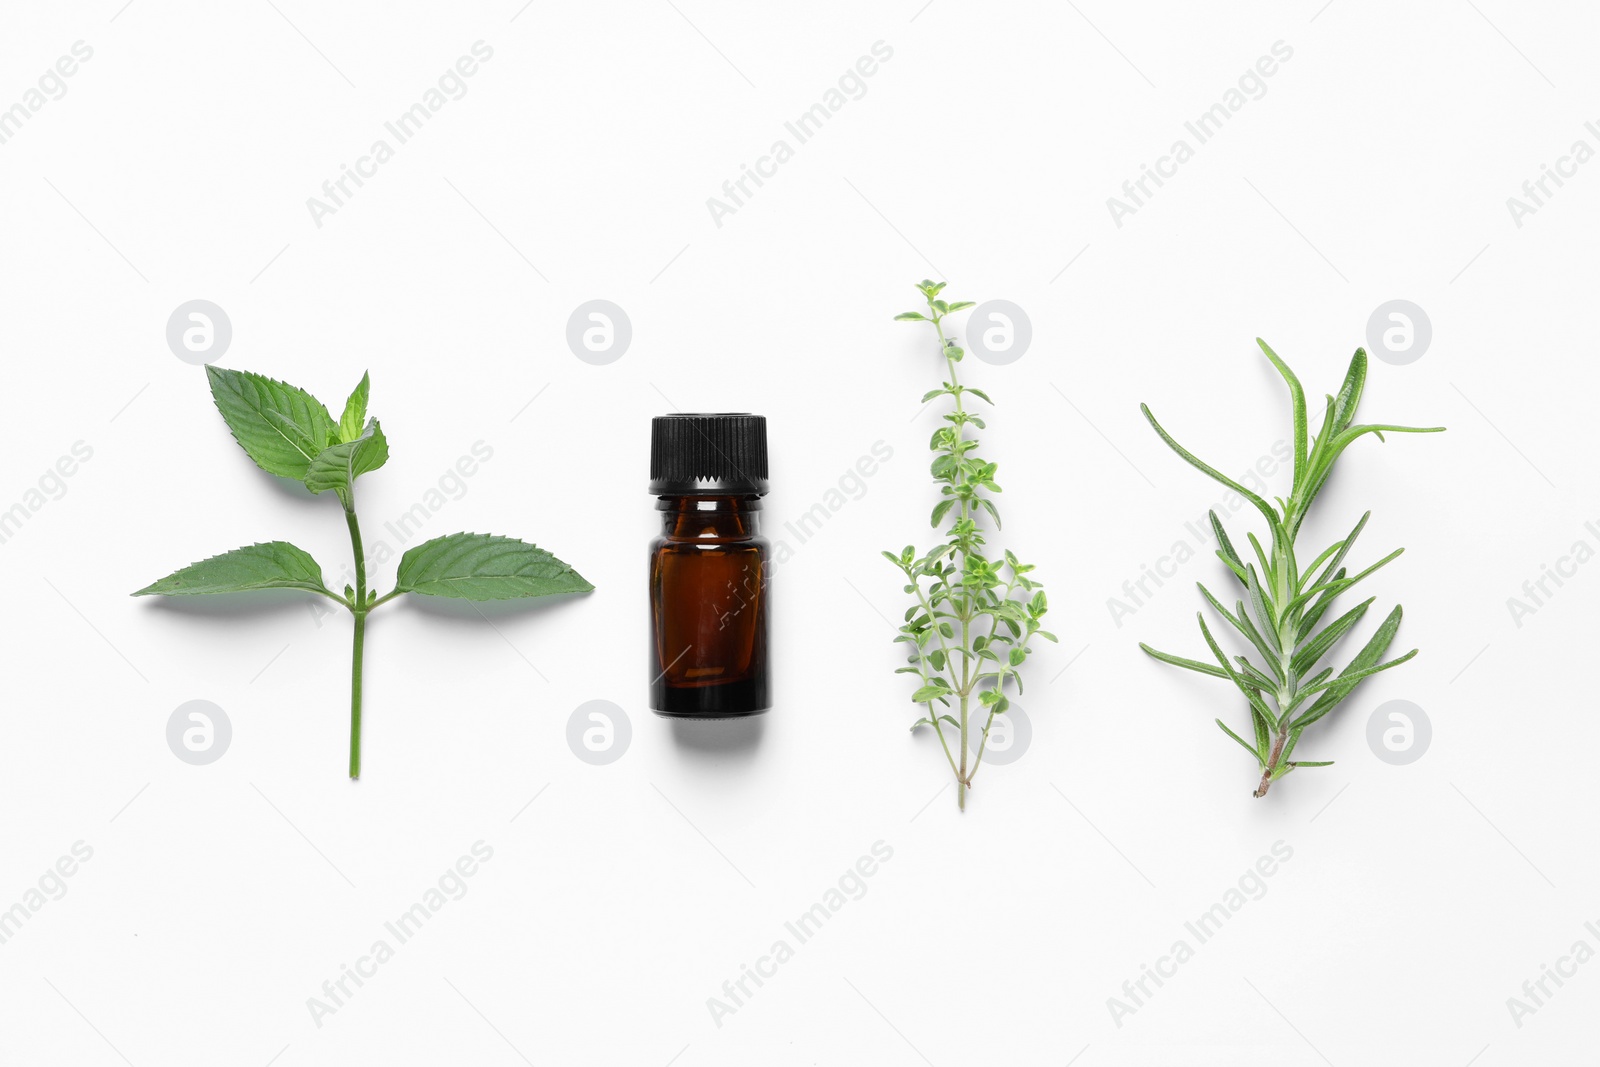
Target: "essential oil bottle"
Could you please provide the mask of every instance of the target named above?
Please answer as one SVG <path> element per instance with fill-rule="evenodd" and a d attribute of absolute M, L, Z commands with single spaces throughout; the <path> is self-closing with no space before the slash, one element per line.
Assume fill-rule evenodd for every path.
<path fill-rule="evenodd" d="M 671 414 L 653 419 L 649 490 L 662 520 L 661 534 L 651 543 L 649 566 L 651 707 L 662 716 L 682 718 L 730 718 L 758 714 L 770 708 L 768 572 L 770 545 L 759 533 L 760 498 L 768 492 L 768 455 L 765 417 L 733 412 L 729 414 Z"/>

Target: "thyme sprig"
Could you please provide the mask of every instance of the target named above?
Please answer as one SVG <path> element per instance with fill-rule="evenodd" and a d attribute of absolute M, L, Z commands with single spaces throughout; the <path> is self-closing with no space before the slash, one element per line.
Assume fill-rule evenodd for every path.
<path fill-rule="evenodd" d="M 995 479 L 997 466 L 977 455 L 978 439 L 967 436 L 968 427 L 987 428 L 984 420 L 966 409 L 965 398 L 970 395 L 993 405 L 987 393 L 958 382 L 957 368 L 965 352 L 945 331 L 946 316 L 973 306 L 971 301 L 948 302 L 938 298 L 945 284 L 925 280 L 917 285 L 927 304 L 927 314 L 913 310 L 896 316 L 897 320 L 931 323 L 950 378 L 923 396 L 923 404 L 947 396 L 952 407 L 930 439 L 931 473 L 942 494 L 930 517 L 933 528 L 948 519 L 945 540 L 919 555 L 914 545 L 883 554 L 906 578 L 905 592 L 915 598 L 894 641 L 910 645 L 909 665 L 896 671 L 917 675 L 920 684 L 910 699 L 926 706 L 927 714 L 911 728 L 930 727 L 936 732 L 958 786 L 958 807 L 964 812 L 966 797 L 983 757 L 994 721 L 1011 707 L 1004 685 L 1011 679 L 1022 693 L 1021 669 L 1035 636 L 1056 640 L 1039 622 L 1049 609 L 1041 584 L 1027 576 L 1035 569 L 1007 550 L 1002 561 L 990 558 L 980 519 L 985 512 L 999 530 L 1000 516 L 991 496 L 1002 491 Z M 969 716 L 974 709 L 984 715 L 977 751 L 969 757 Z M 944 727 L 954 730 L 960 755 L 953 754 Z M 940 713 L 934 704 L 956 711 Z"/>

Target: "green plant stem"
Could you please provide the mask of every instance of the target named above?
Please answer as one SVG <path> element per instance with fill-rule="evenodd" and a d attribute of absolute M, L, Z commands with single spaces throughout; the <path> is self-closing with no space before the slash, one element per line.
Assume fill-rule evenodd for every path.
<path fill-rule="evenodd" d="M 973 762 L 972 768 L 967 777 L 967 781 L 970 786 L 981 764 L 986 748 L 990 730 L 997 712 L 991 708 L 983 730 L 983 736 Z M 1029 647 L 1032 635 L 1028 634 L 1024 637 L 1020 646 L 1025 650 Z M 1003 690 L 1004 677 L 1002 673 L 996 686 Z"/>
<path fill-rule="evenodd" d="M 942 732 L 942 724 L 938 718 L 938 714 L 931 700 L 927 705 L 929 717 L 933 724 L 952 771 L 959 779 L 959 774 L 954 757 L 950 750 L 947 739 Z"/>
<path fill-rule="evenodd" d="M 953 773 L 960 778 L 956 763 L 942 730 L 942 723 L 931 699 L 927 704 L 928 718 L 936 732 Z M 928 615 L 930 620 L 934 620 L 934 609 L 918 584 L 911 567 L 902 567 L 909 585 L 915 589 L 919 604 Z M 934 632 L 945 655 L 945 663 L 953 663 L 946 641 L 935 625 Z M 926 670 L 926 665 L 918 658 L 919 674 L 925 685 L 932 681 Z M 387 596 L 374 603 L 382 603 Z"/>
<path fill-rule="evenodd" d="M 354 629 L 352 661 L 351 731 L 349 763 L 349 776 L 353 781 L 359 778 L 360 770 L 361 702 L 364 637 L 366 615 L 365 611 L 355 611 L 354 616 Z"/>
<path fill-rule="evenodd" d="M 1289 709 L 1299 688 L 1300 679 L 1292 666 L 1301 611 L 1287 611 L 1287 605 L 1293 600 L 1296 590 L 1292 588 L 1290 572 L 1294 557 L 1294 534 L 1286 532 L 1295 528 L 1286 522 L 1284 535 L 1280 537 L 1274 533 L 1272 578 L 1276 602 L 1286 606 L 1282 618 L 1275 620 L 1278 642 L 1279 664 L 1284 680 L 1280 685 L 1276 697 L 1279 716 L 1273 731 L 1273 744 L 1259 783 L 1253 794 L 1256 798 L 1264 797 L 1278 774 L 1288 737 L 1290 725 Z M 1285 514 L 1293 515 L 1300 504 L 1299 495 L 1292 492 Z"/>
<path fill-rule="evenodd" d="M 942 725 L 932 700 L 927 705 L 929 718 L 938 736 L 952 770 L 959 780 L 961 776 L 942 730 Z M 908 566 L 905 570 L 908 583 L 915 588 L 919 603 L 930 619 L 934 620 L 934 610 L 911 570 Z M 942 634 L 935 625 L 934 632 L 937 636 L 947 664 L 953 663 L 948 646 Z M 924 668 L 921 675 L 925 685 L 931 681 Z M 924 666 L 919 658 L 919 668 Z"/>
<path fill-rule="evenodd" d="M 1269 760 L 1263 771 L 1262 777 L 1253 795 L 1257 799 L 1266 795 L 1276 772 L 1287 735 L 1281 728 L 1276 734 L 1274 743 Z"/>
<path fill-rule="evenodd" d="M 957 771 L 958 787 L 958 810 L 964 811 L 966 793 L 970 786 L 970 775 L 968 771 L 969 745 L 969 703 L 972 686 L 970 625 L 971 621 L 971 598 L 969 594 L 961 600 L 960 617 L 962 628 L 961 648 L 963 659 L 960 693 L 960 766 Z M 939 341 L 941 353 L 945 355 L 957 416 L 965 415 L 955 361 L 949 354 L 949 344 L 942 327 L 942 315 L 934 311 L 933 322 Z M 954 422 L 955 434 L 951 448 L 952 454 L 959 456 L 964 437 L 965 418 L 959 418 Z M 963 495 L 960 499 L 961 520 L 965 521 L 971 518 L 971 496 Z M 965 567 L 968 546 L 963 542 L 961 565 Z M 956 474 L 951 474 L 952 484 Z M 958 465 L 951 470 L 960 470 Z"/>
<path fill-rule="evenodd" d="M 969 786 L 969 781 L 967 776 L 968 744 L 968 707 L 969 699 L 968 695 L 961 695 L 960 700 L 960 730 L 961 766 L 957 773 L 958 783 L 958 810 L 964 811 L 966 793 Z"/>
<path fill-rule="evenodd" d="M 985 752 L 990 729 L 996 713 L 992 709 L 986 720 L 981 741 L 970 772 L 967 776 L 967 784 L 970 785 L 978 770 Z M 1007 584 L 1001 601 L 1009 600 L 1016 583 L 1016 576 L 1014 575 Z M 992 622 L 991 631 L 988 637 L 991 645 L 998 631 L 999 619 L 997 615 Z M 1003 689 L 1005 677 L 1003 672 L 998 675 L 997 689 Z M 1031 633 L 1024 638 L 1021 647 L 1026 648 L 1031 637 Z"/>
<path fill-rule="evenodd" d="M 354 619 L 352 658 L 351 719 L 350 733 L 349 775 L 352 780 L 358 779 L 360 774 L 361 708 L 365 624 L 367 615 L 372 606 L 367 603 L 365 556 L 359 525 L 353 502 L 353 493 L 347 490 L 340 494 L 352 543 L 356 576 L 354 603 L 351 608 Z"/>

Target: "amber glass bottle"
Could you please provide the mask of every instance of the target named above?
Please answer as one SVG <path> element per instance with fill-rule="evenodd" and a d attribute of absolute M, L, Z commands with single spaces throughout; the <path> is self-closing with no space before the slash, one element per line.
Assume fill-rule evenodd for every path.
<path fill-rule="evenodd" d="M 752 414 L 673 414 L 653 419 L 650 490 L 662 519 L 661 534 L 651 543 L 649 573 L 651 624 L 651 708 L 666 717 L 725 718 L 757 714 L 769 709 L 768 584 L 769 543 L 759 533 L 760 498 L 768 491 L 766 420 Z"/>

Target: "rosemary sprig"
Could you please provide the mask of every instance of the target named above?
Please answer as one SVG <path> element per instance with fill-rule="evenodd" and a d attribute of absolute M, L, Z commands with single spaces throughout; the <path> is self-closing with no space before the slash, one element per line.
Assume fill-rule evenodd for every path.
<path fill-rule="evenodd" d="M 930 516 L 934 527 L 949 518 L 946 540 L 919 556 L 913 545 L 883 554 L 906 578 L 905 592 L 916 597 L 895 640 L 910 645 L 909 665 L 896 672 L 917 674 L 920 684 L 912 696 L 913 702 L 926 705 L 927 714 L 911 726 L 934 728 L 958 785 L 958 807 L 964 811 L 966 795 L 981 762 L 994 719 L 1011 706 L 1003 687 L 1012 678 L 1022 693 L 1021 668 L 1035 635 L 1055 642 L 1055 636 L 1039 627 L 1048 603 L 1040 583 L 1026 576 L 1035 569 L 1005 550 L 1003 562 L 989 559 L 978 513 L 986 512 L 999 530 L 1001 519 L 990 495 L 1002 492 L 995 480 L 997 466 L 977 456 L 978 440 L 967 436 L 967 427 L 986 428 L 985 420 L 965 409 L 964 398 L 969 394 L 993 405 L 987 393 L 959 383 L 956 369 L 965 352 L 945 331 L 944 318 L 974 305 L 972 301 L 948 302 L 937 297 L 946 284 L 925 280 L 916 286 L 927 302 L 928 314 L 915 311 L 898 314 L 895 319 L 932 324 L 950 379 L 922 396 L 923 404 L 947 395 L 952 407 L 929 443 L 935 456 L 930 470 L 943 495 Z M 969 760 L 969 715 L 974 695 L 985 714 L 978 750 Z M 944 725 L 956 731 L 960 760 L 953 755 Z M 938 713 L 936 703 L 959 714 Z"/>
<path fill-rule="evenodd" d="M 1166 654 L 1141 643 L 1144 652 L 1166 663 L 1232 682 L 1248 701 L 1254 740 L 1252 744 L 1217 718 L 1217 726 L 1255 758 L 1261 773 L 1254 797 L 1265 796 L 1271 784 L 1297 768 L 1329 765 L 1330 761 L 1291 760 L 1304 729 L 1326 716 L 1368 677 L 1415 657 L 1416 649 L 1388 661 L 1381 661 L 1399 629 L 1403 610 L 1397 605 L 1343 671 L 1335 675 L 1330 667 L 1313 672 L 1320 660 L 1358 623 L 1376 598 L 1369 598 L 1318 630 L 1318 625 L 1339 595 L 1401 554 L 1400 548 L 1358 573 L 1350 575 L 1344 561 L 1371 513 L 1364 514 L 1353 530 L 1302 567 L 1297 559 L 1295 538 L 1306 515 L 1344 449 L 1365 434 L 1440 432 L 1444 427 L 1419 428 L 1384 424 L 1352 424 L 1366 379 L 1367 356 L 1357 348 L 1337 396 L 1327 396 L 1322 431 L 1309 441 L 1305 394 L 1297 377 L 1264 341 L 1256 341 L 1288 386 L 1293 411 L 1294 475 L 1288 499 L 1277 498 L 1277 508 L 1179 446 L 1144 404 L 1140 409 L 1164 442 L 1186 461 L 1249 501 L 1266 519 L 1271 538 L 1270 554 L 1251 533 L 1248 537 L 1254 559 L 1248 562 L 1235 548 L 1214 512 L 1209 517 L 1218 542 L 1217 554 L 1244 591 L 1232 612 L 1201 584 L 1200 591 L 1210 606 L 1260 654 L 1262 668 L 1245 656 L 1227 657 L 1200 613 L 1198 622 L 1216 665 Z"/>

